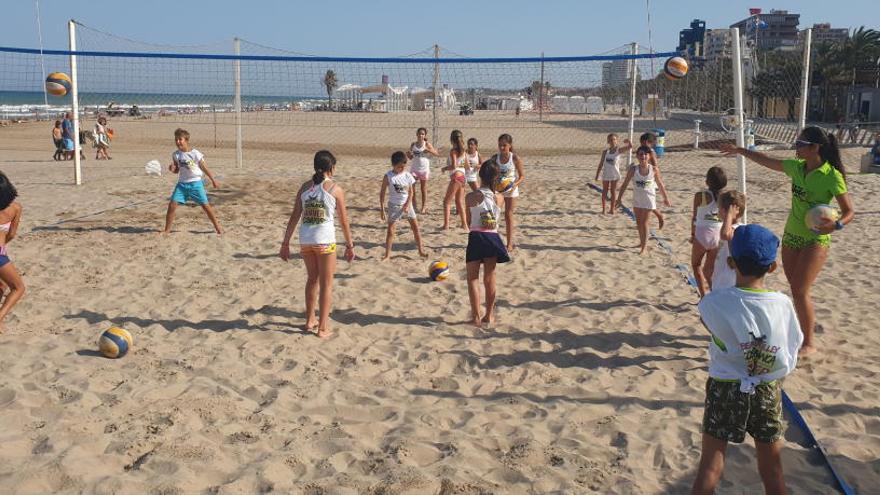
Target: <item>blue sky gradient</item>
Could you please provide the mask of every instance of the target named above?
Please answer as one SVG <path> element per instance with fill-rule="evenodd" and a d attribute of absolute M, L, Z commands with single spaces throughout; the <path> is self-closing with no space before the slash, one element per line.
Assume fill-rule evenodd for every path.
<path fill-rule="evenodd" d="M 132 39 L 167 45 L 224 45 L 235 36 L 264 45 L 311 54 L 333 56 L 394 56 L 415 53 L 436 43 L 453 52 L 469 56 L 534 56 L 544 52 L 549 56 L 601 54 L 631 41 L 648 44 L 645 0 L 625 0 L 610 2 L 582 1 L 480 1 L 406 2 L 380 0 L 369 2 L 338 1 L 224 0 L 203 1 L 45 0 L 40 2 L 44 48 L 67 48 L 66 21 L 72 18 L 88 26 Z M 801 28 L 828 21 L 835 27 L 878 27 L 875 3 L 867 0 L 847 0 L 839 5 L 825 1 L 792 1 L 763 4 L 759 1 L 651 0 L 653 46 L 658 52 L 676 48 L 679 30 L 688 26 L 693 18 L 705 19 L 709 28 L 723 28 L 747 16 L 749 7 L 785 9 L 801 14 Z M 3 2 L 3 27 L 0 31 L 0 46 L 38 47 L 38 41 L 33 0 L 8 0 Z M 119 49 L 108 45 L 107 50 Z"/>

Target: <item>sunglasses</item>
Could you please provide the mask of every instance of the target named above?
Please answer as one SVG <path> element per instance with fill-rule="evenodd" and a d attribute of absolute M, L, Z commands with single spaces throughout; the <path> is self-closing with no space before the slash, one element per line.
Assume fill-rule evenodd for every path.
<path fill-rule="evenodd" d="M 815 143 L 803 140 L 796 140 L 794 144 L 796 148 L 799 148 L 813 145 L 819 143 Z"/>

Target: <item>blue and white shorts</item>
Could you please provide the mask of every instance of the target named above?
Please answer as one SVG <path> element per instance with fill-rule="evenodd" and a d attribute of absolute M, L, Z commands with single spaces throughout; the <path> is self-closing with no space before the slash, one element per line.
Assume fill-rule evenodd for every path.
<path fill-rule="evenodd" d="M 200 205 L 204 205 L 209 203 L 205 187 L 201 180 L 197 181 L 184 183 L 178 182 L 172 194 L 170 199 L 176 203 L 183 204 L 190 200 Z"/>

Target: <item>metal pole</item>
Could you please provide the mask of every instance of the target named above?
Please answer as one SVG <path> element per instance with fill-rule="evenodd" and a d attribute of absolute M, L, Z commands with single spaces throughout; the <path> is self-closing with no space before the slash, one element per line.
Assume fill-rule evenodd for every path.
<path fill-rule="evenodd" d="M 544 51 L 541 54 L 540 78 L 539 99 L 539 122 L 543 122 L 544 95 Z"/>
<path fill-rule="evenodd" d="M 71 83 L 72 110 L 73 116 L 73 134 L 72 138 L 74 142 L 74 175 L 75 185 L 82 185 L 81 164 L 81 148 L 79 140 L 79 118 L 77 60 L 76 56 L 72 53 L 70 57 Z M 76 38 L 75 21 L 71 19 L 68 23 L 69 45 L 70 52 L 76 52 Z"/>
<path fill-rule="evenodd" d="M 435 143 L 439 142 L 437 135 L 439 128 L 438 99 L 438 88 L 440 77 L 440 72 L 439 63 L 435 62 L 434 66 L 433 81 L 433 94 L 432 117 L 432 138 Z M 439 44 L 434 44 L 434 58 L 438 60 L 440 52 Z"/>
<path fill-rule="evenodd" d="M 39 5 L 39 1 L 35 0 L 36 19 L 37 23 L 40 51 L 40 58 L 41 74 L 44 80 L 47 75 L 45 69 L 44 62 L 42 33 L 41 24 L 41 18 Z M 45 113 L 44 117 L 48 120 L 50 119 L 49 114 L 48 98 L 45 83 L 43 86 L 44 103 L 45 107 Z M 37 112 L 37 117 L 39 120 L 39 115 Z"/>
<path fill-rule="evenodd" d="M 806 127 L 806 119 L 809 90 L 810 69 L 812 28 L 808 28 L 805 32 L 804 41 L 803 64 L 803 75 L 801 89 L 801 96 L 799 108 L 798 133 Z"/>
<path fill-rule="evenodd" d="M 631 58 L 631 76 L 632 80 L 631 85 L 631 96 L 629 118 L 629 137 L 630 143 L 634 143 L 634 123 L 636 99 L 637 79 L 637 69 L 636 58 Z M 631 55 L 638 55 L 638 43 L 633 42 L 631 48 Z M 632 161 L 632 157 L 633 151 L 631 146 L 628 153 L 627 167 Z"/>
<path fill-rule="evenodd" d="M 214 134 L 214 148 L 216 149 L 218 144 L 217 137 L 217 124 L 216 105 L 212 105 L 213 120 Z"/>
<path fill-rule="evenodd" d="M 735 114 L 735 128 L 736 146 L 745 148 L 744 123 L 743 98 L 743 78 L 741 48 L 741 42 L 738 28 L 730 28 L 733 52 L 732 64 Z M 737 155 L 739 177 L 739 189 L 743 194 L 747 194 L 746 173 L 746 166 L 745 157 L 741 155 Z M 747 223 L 746 212 L 743 212 L 743 223 Z"/>
<path fill-rule="evenodd" d="M 243 149 L 242 126 L 241 83 L 241 61 L 239 57 L 234 60 L 234 106 L 236 133 L 236 165 L 239 169 L 243 167 Z M 240 40 L 236 37 L 234 40 L 234 52 L 236 56 L 240 56 Z"/>

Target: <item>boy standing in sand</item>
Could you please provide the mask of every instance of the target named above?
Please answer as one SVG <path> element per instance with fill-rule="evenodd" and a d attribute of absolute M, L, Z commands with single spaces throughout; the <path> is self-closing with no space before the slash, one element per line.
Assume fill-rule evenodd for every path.
<path fill-rule="evenodd" d="M 781 458 L 782 438 L 784 430 L 781 407 L 782 379 L 794 370 L 803 338 L 793 304 L 787 296 L 764 288 L 764 276 L 777 268 L 776 256 L 780 240 L 766 228 L 753 224 L 737 227 L 729 244 L 730 256 L 726 261 L 736 272 L 736 286 L 713 291 L 704 297 L 698 305 L 702 320 L 712 336 L 709 346 L 710 362 L 702 429 L 702 456 L 691 494 L 712 494 L 722 475 L 728 442 L 742 443 L 746 433 L 754 437 L 759 471 L 766 494 L 788 494 L 784 481 Z"/>
<path fill-rule="evenodd" d="M 209 202 L 202 179 L 203 174 L 207 176 L 215 189 L 219 188 L 219 184 L 215 179 L 212 173 L 207 167 L 202 153 L 190 147 L 189 142 L 190 135 L 186 130 L 179 128 L 174 133 L 177 149 L 172 156 L 172 162 L 169 166 L 170 172 L 179 174 L 178 182 L 171 196 L 166 215 L 166 222 L 163 233 L 170 233 L 176 210 L 178 204 L 184 204 L 191 199 L 202 207 L 219 236 L 222 231 L 213 209 Z"/>
<path fill-rule="evenodd" d="M 424 251 L 416 214 L 412 204 L 414 192 L 415 177 L 406 170 L 407 158 L 405 153 L 401 151 L 395 151 L 391 157 L 392 169 L 383 178 L 380 193 L 380 217 L 385 222 L 387 218 L 386 249 L 382 261 L 389 260 L 392 247 L 396 222 L 404 218 L 408 220 L 414 235 L 419 254 L 423 258 L 428 256 Z M 388 213 L 386 217 L 386 191 L 390 191 L 387 206 Z"/>

